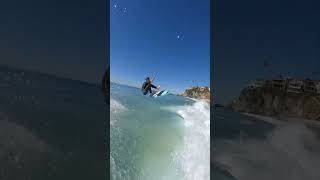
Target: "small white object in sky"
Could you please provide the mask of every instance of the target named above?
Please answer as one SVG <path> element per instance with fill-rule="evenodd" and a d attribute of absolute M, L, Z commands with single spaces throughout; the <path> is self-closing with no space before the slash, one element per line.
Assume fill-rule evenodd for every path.
<path fill-rule="evenodd" d="M 125 14 L 127 12 L 127 8 L 124 8 L 123 11 Z"/>
<path fill-rule="evenodd" d="M 180 35 L 177 35 L 177 39 L 180 39 Z"/>
<path fill-rule="evenodd" d="M 117 4 L 113 4 L 115 5 L 112 7 L 117 8 Z"/>

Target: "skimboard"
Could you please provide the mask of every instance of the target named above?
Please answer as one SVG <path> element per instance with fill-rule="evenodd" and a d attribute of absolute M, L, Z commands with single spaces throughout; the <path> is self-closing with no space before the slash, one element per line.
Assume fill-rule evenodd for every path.
<path fill-rule="evenodd" d="M 169 94 L 169 91 L 165 90 L 160 90 L 162 91 L 159 91 L 153 94 L 152 97 L 155 97 L 153 98 L 164 96 Z"/>

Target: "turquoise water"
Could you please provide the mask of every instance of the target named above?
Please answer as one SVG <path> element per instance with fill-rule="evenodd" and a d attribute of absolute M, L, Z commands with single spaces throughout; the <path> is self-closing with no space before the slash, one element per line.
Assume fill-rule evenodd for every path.
<path fill-rule="evenodd" d="M 160 180 L 177 180 L 181 179 L 188 180 L 190 179 L 205 180 L 210 178 L 210 110 L 208 102 L 196 101 L 182 97 L 171 95 L 164 96 L 156 99 L 147 96 L 143 96 L 140 89 L 112 83 L 111 86 L 110 106 L 111 110 L 111 150 L 110 158 L 111 170 L 111 179 L 116 180 L 123 180 L 128 179 L 133 180 L 137 179 L 142 180 L 151 180 L 155 179 Z"/>

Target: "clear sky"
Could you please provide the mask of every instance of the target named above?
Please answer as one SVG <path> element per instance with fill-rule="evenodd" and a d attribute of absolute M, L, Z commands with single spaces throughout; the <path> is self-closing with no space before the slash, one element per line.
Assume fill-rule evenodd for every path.
<path fill-rule="evenodd" d="M 134 0 L 110 0 L 111 21 L 110 28 L 111 44 L 110 55 L 111 80 L 117 82 L 134 86 L 140 87 L 146 76 L 156 76 L 155 85 L 159 85 L 163 88 L 176 92 L 180 92 L 189 87 L 196 84 L 209 86 L 210 80 L 210 0 Z"/>
<path fill-rule="evenodd" d="M 281 74 L 297 78 L 320 78 L 320 25 L 319 21 L 320 15 L 319 7 L 320 7 L 319 1 L 314 1 L 270 0 L 266 1 L 246 0 L 215 0 L 215 20 L 214 29 L 216 40 L 213 44 L 216 46 L 213 65 L 214 95 L 217 102 L 227 102 L 238 96 L 240 91 L 244 86 L 248 80 L 253 80 L 260 77 L 270 77 Z M 264 60 L 266 60 L 270 66 L 264 67 Z"/>
<path fill-rule="evenodd" d="M 107 60 L 106 53 L 106 48 L 107 35 L 106 31 L 107 23 L 107 12 L 105 0 L 65 0 L 43 1 L 23 1 L 11 0 L 1 2 L 0 9 L 0 65 L 7 65 L 25 69 L 29 69 L 68 78 L 76 79 L 100 84 L 106 65 Z"/>

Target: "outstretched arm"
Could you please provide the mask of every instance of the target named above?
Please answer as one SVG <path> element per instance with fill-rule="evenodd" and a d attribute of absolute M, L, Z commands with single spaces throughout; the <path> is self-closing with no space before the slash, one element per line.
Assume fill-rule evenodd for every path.
<path fill-rule="evenodd" d="M 158 87 L 152 84 L 150 84 L 152 88 L 156 88 Z"/>

